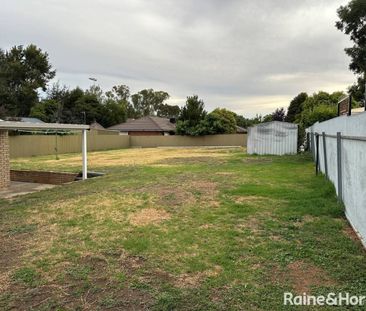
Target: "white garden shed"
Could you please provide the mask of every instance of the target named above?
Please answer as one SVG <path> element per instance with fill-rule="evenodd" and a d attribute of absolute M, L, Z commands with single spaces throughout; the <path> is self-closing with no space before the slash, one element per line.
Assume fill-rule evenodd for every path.
<path fill-rule="evenodd" d="M 248 129 L 248 133 L 247 150 L 248 154 L 270 155 L 274 155 L 297 154 L 298 125 L 290 123 L 277 121 L 271 121 L 273 122 L 262 123 L 249 128 Z"/>

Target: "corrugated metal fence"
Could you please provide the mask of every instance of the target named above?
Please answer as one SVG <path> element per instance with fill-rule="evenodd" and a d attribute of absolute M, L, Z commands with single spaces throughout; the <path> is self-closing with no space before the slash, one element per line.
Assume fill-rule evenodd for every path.
<path fill-rule="evenodd" d="M 317 170 L 323 172 L 326 176 L 334 184 L 339 199 L 344 203 L 346 215 L 351 224 L 360 236 L 364 245 L 366 246 L 366 163 L 366 112 L 358 115 L 338 117 L 321 123 L 316 123 L 311 127 L 306 130 L 309 134 L 310 144 Z"/>
<path fill-rule="evenodd" d="M 212 146 L 246 146 L 247 137 L 246 134 L 214 135 L 198 137 L 179 136 L 175 135 L 171 136 L 139 136 L 117 135 L 105 135 L 101 132 L 94 132 L 88 133 L 88 150 L 93 151 L 134 147 L 157 147 Z M 81 152 L 81 135 L 66 135 L 62 136 L 58 135 L 24 135 L 20 136 L 10 136 L 10 158 L 25 157 L 31 157 L 31 156 Z"/>

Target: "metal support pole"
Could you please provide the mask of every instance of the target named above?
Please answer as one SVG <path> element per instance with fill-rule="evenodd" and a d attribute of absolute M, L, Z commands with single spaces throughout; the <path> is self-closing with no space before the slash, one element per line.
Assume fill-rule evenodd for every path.
<path fill-rule="evenodd" d="M 337 132 L 337 168 L 338 186 L 338 197 L 339 201 L 343 202 L 343 198 L 342 179 L 342 156 L 341 137 L 341 133 L 339 132 Z"/>
<path fill-rule="evenodd" d="M 318 175 L 319 171 L 319 134 L 317 133 L 315 134 L 316 140 L 316 175 Z"/>
<path fill-rule="evenodd" d="M 87 130 L 83 129 L 85 130 L 82 130 L 82 179 L 85 180 L 87 179 Z"/>
<path fill-rule="evenodd" d="M 314 138 L 314 134 L 315 133 L 311 132 L 311 150 L 313 158 L 314 160 L 315 158 L 315 149 Z"/>
<path fill-rule="evenodd" d="M 325 174 L 327 179 L 329 178 L 328 173 L 328 168 L 327 157 L 326 140 L 326 136 L 325 132 L 322 132 L 323 144 L 324 160 L 324 164 Z"/>

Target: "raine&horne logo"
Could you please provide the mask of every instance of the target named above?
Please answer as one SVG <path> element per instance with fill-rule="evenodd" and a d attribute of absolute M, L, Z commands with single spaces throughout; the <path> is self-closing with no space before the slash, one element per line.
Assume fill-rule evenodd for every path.
<path fill-rule="evenodd" d="M 326 295 L 319 295 L 317 296 L 313 295 L 309 295 L 305 293 L 302 295 L 295 295 L 290 292 L 285 292 L 283 298 L 283 305 L 306 306 L 361 306 L 365 305 L 366 300 L 366 296 L 351 295 L 351 294 L 347 292 L 333 293 L 333 292 Z"/>

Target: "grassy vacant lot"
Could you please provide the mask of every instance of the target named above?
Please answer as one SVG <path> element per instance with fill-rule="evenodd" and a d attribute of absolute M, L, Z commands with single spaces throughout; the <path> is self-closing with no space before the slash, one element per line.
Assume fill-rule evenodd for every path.
<path fill-rule="evenodd" d="M 63 186 L 8 201 L 0 201 L 0 309 L 63 310 L 138 310 L 142 309 L 165 310 L 290 310 L 282 306 L 283 292 L 322 294 L 332 291 L 346 291 L 359 295 L 366 294 L 366 262 L 365 253 L 344 218 L 342 208 L 337 202 L 332 185 L 322 177 L 315 177 L 312 163 L 307 156 L 271 157 L 248 156 L 240 149 L 130 149 L 89 154 L 91 169 L 108 172 L 106 176 Z M 13 167 L 74 171 L 80 169 L 80 155 L 64 155 L 57 161 L 50 157 L 40 157 L 13 161 Z"/>

